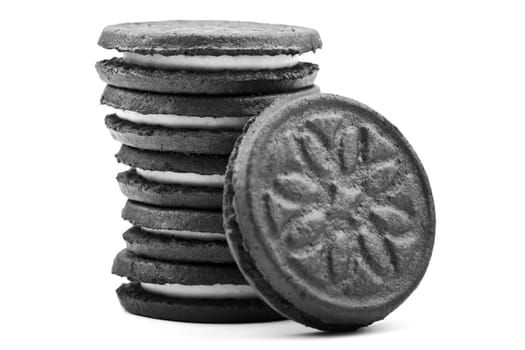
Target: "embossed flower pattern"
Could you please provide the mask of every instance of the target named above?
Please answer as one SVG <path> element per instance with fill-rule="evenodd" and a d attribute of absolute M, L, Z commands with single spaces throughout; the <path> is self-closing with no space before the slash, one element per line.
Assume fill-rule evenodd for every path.
<path fill-rule="evenodd" d="M 413 244 L 417 236 L 413 232 L 415 211 L 408 188 L 414 186 L 412 178 L 402 168 L 396 148 L 386 139 L 370 128 L 351 125 L 343 116 L 333 116 L 329 118 L 318 118 L 307 121 L 303 131 L 298 134 L 290 134 L 285 144 L 288 150 L 282 150 L 296 158 L 289 160 L 300 165 L 280 173 L 275 177 L 272 188 L 265 193 L 265 201 L 274 232 L 278 232 L 289 258 L 310 275 L 318 278 L 320 283 L 328 282 L 346 287 L 356 283 L 368 283 L 381 284 L 386 276 L 396 273 L 400 260 L 399 252 Z"/>

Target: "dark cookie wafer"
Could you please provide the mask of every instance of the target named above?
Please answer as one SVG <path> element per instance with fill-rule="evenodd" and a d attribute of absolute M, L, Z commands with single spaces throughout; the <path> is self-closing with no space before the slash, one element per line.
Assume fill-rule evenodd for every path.
<path fill-rule="evenodd" d="M 137 283 L 128 283 L 120 286 L 117 290 L 118 297 L 123 308 L 129 312 L 138 315 L 160 319 L 175 321 L 210 323 L 230 323 L 261 322 L 281 320 L 284 318 L 274 311 L 261 300 L 257 298 L 239 299 L 205 299 L 177 298 L 167 297 L 147 292 Z"/>
<path fill-rule="evenodd" d="M 319 88 L 315 86 L 287 93 L 256 95 L 224 96 L 191 95 L 175 94 L 165 94 L 133 90 L 120 88 L 108 85 L 103 92 L 101 99 L 101 103 L 108 106 L 119 109 L 132 111 L 144 114 L 170 114 L 186 116 L 235 117 L 248 117 L 260 114 L 263 110 L 275 101 L 284 98 L 294 98 L 319 93 Z"/>
<path fill-rule="evenodd" d="M 128 200 L 122 211 L 122 217 L 134 225 L 159 230 L 179 230 L 203 232 L 218 233 L 224 233 L 223 228 L 222 213 L 219 211 L 194 210 L 178 208 L 168 208 L 151 205 Z"/>
<path fill-rule="evenodd" d="M 177 55 L 210 55 L 214 56 L 227 55 L 277 55 L 281 54 L 294 55 L 310 51 L 314 51 L 322 46 L 321 40 L 318 32 L 314 29 L 296 26 L 250 22 L 203 21 L 173 20 L 169 21 L 115 24 L 105 27 L 99 39 L 98 44 L 107 49 L 144 54 Z"/>
<path fill-rule="evenodd" d="M 116 155 L 117 160 L 122 163 L 134 168 L 139 168 L 149 170 L 179 172 L 188 172 L 206 175 L 218 174 L 223 175 L 225 172 L 228 160 L 228 156 L 180 153 L 174 152 L 166 152 L 145 150 L 123 145 Z"/>
<path fill-rule="evenodd" d="M 129 64 L 119 57 L 98 62 L 95 67 L 101 79 L 109 85 L 136 90 L 175 94 L 227 95 L 238 95 L 287 92 L 305 88 L 313 85 L 319 68 L 316 64 L 306 63 L 299 63 L 292 67 L 268 70 L 256 70 L 240 71 L 232 70 L 210 71 L 176 70 L 165 70 Z"/>
<path fill-rule="evenodd" d="M 141 257 L 127 250 L 122 250 L 115 258 L 112 269 L 112 273 L 127 278 L 132 281 L 142 282 L 161 285 L 166 284 L 201 285 L 225 284 L 244 285 L 248 284 L 235 264 L 225 264 L 197 263 L 166 261 L 157 260 Z"/>
<path fill-rule="evenodd" d="M 195 186 L 159 183 L 151 181 L 139 175 L 133 168 L 124 172 L 119 173 L 117 178 L 121 191 L 128 199 L 145 203 L 161 206 L 189 208 L 204 209 L 222 209 L 222 187 Z"/>
<path fill-rule="evenodd" d="M 154 259 L 170 261 L 196 262 L 213 263 L 234 263 L 234 261 L 225 239 L 207 239 L 203 240 L 199 239 L 182 238 L 174 235 L 147 232 L 136 226 L 126 231 L 123 235 L 123 237 L 127 244 L 127 250 L 139 256 Z"/>
<path fill-rule="evenodd" d="M 137 124 L 119 118 L 114 114 L 105 117 L 105 123 L 114 139 L 119 142 L 126 145 L 147 150 L 170 151 L 182 153 L 228 155 L 230 154 L 236 139 L 240 135 L 240 131 L 227 129 L 216 130 L 194 129 L 176 129 L 153 125 Z"/>
<path fill-rule="evenodd" d="M 355 101 L 333 95 L 320 95 L 273 106 L 250 124 L 231 156 L 225 179 L 224 216 L 227 239 L 235 259 L 246 277 L 268 303 L 287 317 L 315 328 L 333 331 L 351 330 L 382 319 L 400 305 L 418 285 L 426 270 L 432 251 L 435 228 L 434 207 L 429 183 L 422 165 L 415 153 L 398 129 L 373 110 Z"/>

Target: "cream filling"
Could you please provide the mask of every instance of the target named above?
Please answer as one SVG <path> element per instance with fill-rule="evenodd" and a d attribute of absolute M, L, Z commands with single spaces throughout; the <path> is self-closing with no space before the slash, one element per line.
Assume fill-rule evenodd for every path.
<path fill-rule="evenodd" d="M 231 56 L 227 55 L 215 56 L 196 56 L 180 55 L 166 56 L 158 54 L 144 55 L 128 52 L 124 52 L 123 57 L 124 61 L 131 64 L 162 69 L 180 69 L 216 71 L 221 70 L 250 70 L 275 69 L 289 67 L 296 65 L 299 61 L 296 55 L 241 55 Z"/>
<path fill-rule="evenodd" d="M 243 126 L 250 118 L 249 116 L 243 117 L 211 117 L 189 116 L 170 114 L 143 114 L 133 111 L 127 110 L 115 109 L 115 113 L 119 118 L 127 120 L 134 123 L 141 124 L 156 125 L 174 128 L 199 129 L 235 129 L 242 130 Z"/>
<path fill-rule="evenodd" d="M 143 289 L 148 292 L 169 297 L 220 299 L 230 298 L 237 299 L 253 298 L 258 297 L 258 295 L 255 289 L 249 285 L 218 284 L 210 285 L 193 285 L 171 284 L 153 284 L 140 282 L 140 284 Z"/>
<path fill-rule="evenodd" d="M 224 181 L 224 175 L 214 174 L 208 175 L 204 175 L 190 172 L 186 173 L 180 172 L 162 171 L 148 170 L 139 168 L 135 168 L 138 175 L 148 180 L 159 183 L 172 184 L 179 184 L 193 186 L 223 187 Z"/>
<path fill-rule="evenodd" d="M 220 240 L 225 241 L 226 239 L 225 235 L 221 233 L 209 232 L 192 231 L 180 230 L 156 229 L 152 228 L 144 227 L 141 226 L 141 229 L 147 232 L 158 234 L 170 235 L 175 236 L 181 238 L 189 239 L 208 240 Z"/>

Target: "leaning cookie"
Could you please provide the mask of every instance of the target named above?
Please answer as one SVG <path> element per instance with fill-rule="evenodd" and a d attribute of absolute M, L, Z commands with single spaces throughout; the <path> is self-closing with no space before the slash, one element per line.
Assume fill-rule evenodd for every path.
<path fill-rule="evenodd" d="M 217 323 L 255 322 L 279 320 L 283 317 L 275 312 L 260 299 L 257 293 L 244 279 L 240 272 L 234 264 L 212 264 L 172 263 L 142 258 L 124 249 L 115 259 L 112 270 L 114 274 L 128 278 L 133 283 L 123 285 L 117 289 L 117 294 L 124 309 L 131 313 L 154 318 L 182 321 Z"/>
<path fill-rule="evenodd" d="M 237 263 L 245 276 L 267 302 L 285 316 L 309 326 L 328 331 L 346 331 L 365 326 L 382 319 L 399 306 L 416 288 L 424 275 L 432 253 L 435 230 L 434 206 L 429 182 L 420 160 L 398 129 L 378 113 L 355 101 L 339 96 L 324 94 L 275 105 L 250 122 L 232 153 L 226 174 L 223 210 L 225 230 L 228 242 Z"/>
<path fill-rule="evenodd" d="M 188 153 L 226 155 L 230 153 L 234 143 L 248 119 L 261 113 L 264 109 L 277 100 L 289 99 L 318 94 L 320 89 L 316 86 L 288 93 L 260 95 L 226 96 L 176 95 L 142 92 L 107 86 L 101 98 L 101 103 L 114 108 L 116 112 L 106 117 L 106 124 L 114 139 L 126 145 L 142 149 Z"/>

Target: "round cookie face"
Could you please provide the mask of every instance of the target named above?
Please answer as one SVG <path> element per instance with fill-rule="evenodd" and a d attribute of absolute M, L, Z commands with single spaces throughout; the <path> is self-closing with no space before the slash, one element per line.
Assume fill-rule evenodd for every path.
<path fill-rule="evenodd" d="M 252 123 L 234 151 L 226 177 L 224 205 L 224 216 L 227 238 L 235 258 L 244 274 L 255 286 L 268 303 L 288 317 L 312 327 L 327 330 L 349 330 L 380 320 L 402 303 L 416 287 L 424 274 L 432 252 L 435 224 L 433 201 L 429 184 L 422 165 L 406 140 L 392 124 L 371 109 L 352 100 L 332 95 L 321 95 L 293 101 L 284 105 L 272 107 Z"/>
<path fill-rule="evenodd" d="M 217 263 L 221 264 L 228 263 L 235 263 L 229 249 L 224 236 L 222 240 L 217 238 L 211 239 L 190 239 L 168 234 L 160 233 L 148 232 L 136 226 L 126 231 L 123 235 L 123 237 L 127 244 L 127 250 L 139 256 L 154 259 L 169 261 L 175 261 L 207 263 Z"/>
<path fill-rule="evenodd" d="M 225 70 L 208 72 L 189 70 L 165 70 L 146 67 L 126 63 L 122 58 L 114 58 L 109 60 L 104 60 L 97 63 L 96 68 L 101 79 L 109 85 L 136 90 L 174 94 L 230 95 L 263 94 L 286 92 L 302 89 L 313 85 L 319 68 L 316 64 L 306 63 L 299 63 L 294 66 L 286 68 L 267 70 L 241 71 Z"/>
<path fill-rule="evenodd" d="M 165 152 L 146 150 L 136 148 L 123 145 L 116 155 L 118 162 L 122 163 L 134 168 L 158 171 L 185 172 L 207 175 L 224 174 L 228 161 L 228 156 L 212 155 L 202 155 L 172 152 Z"/>
<path fill-rule="evenodd" d="M 161 207 L 128 200 L 122 211 L 122 218 L 132 223 L 133 225 L 156 230 L 177 230 L 212 233 L 223 233 L 223 226 L 222 213 L 219 211 L 211 211 Z"/>
<path fill-rule="evenodd" d="M 264 322 L 280 320 L 284 318 L 273 310 L 260 299 L 256 298 L 246 299 L 212 299 L 172 298 L 150 293 L 146 291 L 137 283 L 128 283 L 121 286 L 117 289 L 117 293 L 120 303 L 126 311 L 138 315 L 160 319 L 175 321 L 210 323 L 231 323 Z"/>
<path fill-rule="evenodd" d="M 137 174 L 133 168 L 129 170 L 118 174 L 117 178 L 121 191 L 128 199 L 158 206 L 191 208 L 209 210 L 220 210 L 222 207 L 222 188 L 202 186 L 193 186 L 174 184 L 167 184 L 150 181 Z"/>
<path fill-rule="evenodd" d="M 277 55 L 282 54 L 293 55 L 316 50 L 322 45 L 318 32 L 313 29 L 302 27 L 277 24 L 269 24 L 249 22 L 207 21 L 194 21 L 176 20 L 170 21 L 131 23 L 124 23 L 105 27 L 99 39 L 98 44 L 107 49 L 144 54 L 177 55 Z"/>

